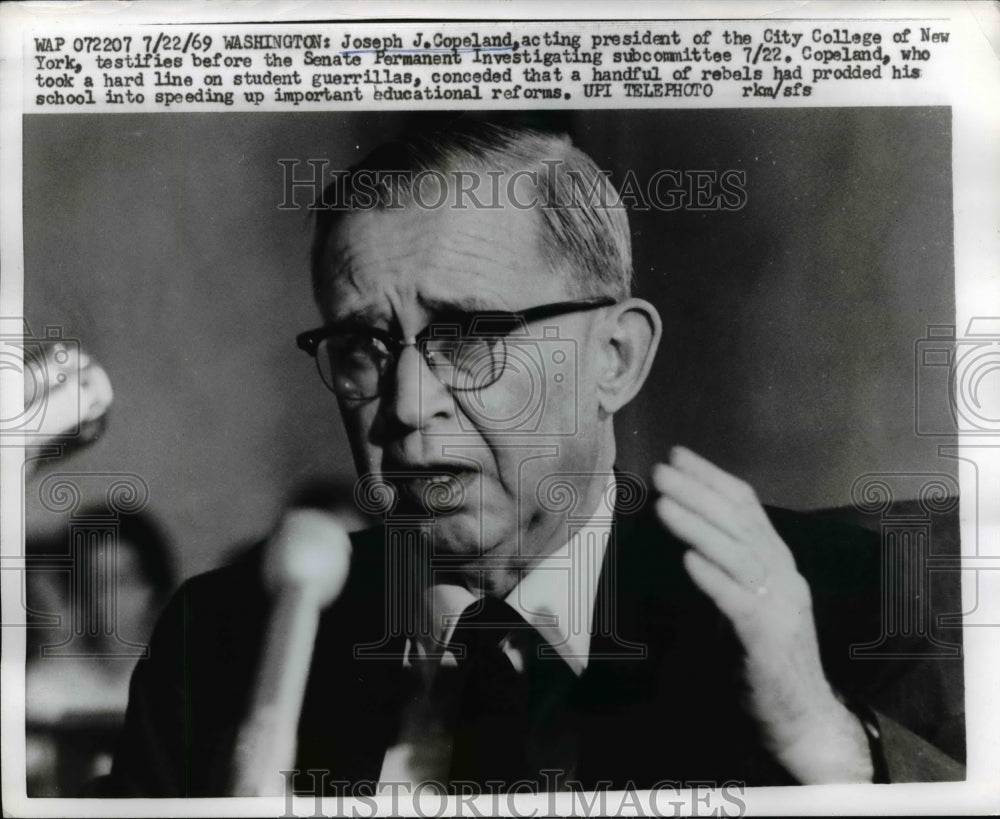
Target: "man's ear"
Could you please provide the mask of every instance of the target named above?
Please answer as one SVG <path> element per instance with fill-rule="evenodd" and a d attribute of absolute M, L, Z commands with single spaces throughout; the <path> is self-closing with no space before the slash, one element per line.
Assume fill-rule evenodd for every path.
<path fill-rule="evenodd" d="M 608 309 L 604 323 L 601 327 L 599 366 L 597 377 L 598 398 L 600 407 L 606 413 L 613 414 L 627 404 L 640 390 L 649 373 L 661 335 L 662 323 L 658 312 L 653 305 L 643 299 L 629 298 Z"/>

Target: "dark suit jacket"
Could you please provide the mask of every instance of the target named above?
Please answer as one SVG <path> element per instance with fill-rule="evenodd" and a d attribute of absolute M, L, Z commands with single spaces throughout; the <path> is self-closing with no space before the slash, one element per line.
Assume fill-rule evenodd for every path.
<path fill-rule="evenodd" d="M 760 747 L 755 728 L 741 710 L 741 649 L 728 623 L 688 578 L 680 561 L 684 546 L 664 532 L 649 510 L 618 514 L 604 562 L 595 611 L 590 660 L 570 699 L 580 732 L 579 757 L 575 777 L 585 789 L 647 787 L 659 782 L 741 781 L 749 785 L 793 784 L 792 778 Z M 246 710 L 269 604 L 258 581 L 258 557 L 253 553 L 236 564 L 189 580 L 177 593 L 154 633 L 149 659 L 140 662 L 134 674 L 126 722 L 111 776 L 99 790 L 107 795 L 184 796 L 222 795 L 233 738 Z M 386 628 L 384 530 L 377 528 L 353 536 L 353 567 L 343 595 L 322 616 L 299 732 L 298 768 L 330 771 L 328 782 L 377 782 L 384 753 L 397 732 L 403 672 L 399 656 L 406 638 Z M 810 581 L 824 667 L 832 684 L 856 709 L 892 701 L 894 683 L 905 673 L 905 660 L 851 660 L 849 646 L 876 640 L 880 635 L 879 542 L 876 534 L 794 513 L 769 509 L 773 524 L 794 553 L 800 572 Z M 963 767 L 918 736 L 881 714 L 876 715 L 881 740 L 876 745 L 890 781 L 962 779 Z M 389 657 L 355 659 L 355 646 L 379 644 Z"/>

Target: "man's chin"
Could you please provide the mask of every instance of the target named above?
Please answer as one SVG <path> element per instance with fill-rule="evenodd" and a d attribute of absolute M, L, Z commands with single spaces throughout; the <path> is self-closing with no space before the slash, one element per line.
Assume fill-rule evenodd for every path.
<path fill-rule="evenodd" d="M 480 516 L 467 509 L 462 508 L 445 515 L 439 515 L 435 517 L 432 529 L 433 553 L 437 555 L 447 555 L 458 556 L 462 555 L 475 556 L 483 553 L 486 540 Z"/>
<path fill-rule="evenodd" d="M 484 516 L 480 509 L 472 509 L 464 506 L 444 514 L 433 514 L 430 529 L 433 555 L 439 557 L 460 558 L 464 557 L 474 561 L 482 556 L 492 554 L 500 543 L 504 542 L 504 527 L 489 516 Z M 427 510 L 423 510 L 423 515 L 427 515 Z"/>

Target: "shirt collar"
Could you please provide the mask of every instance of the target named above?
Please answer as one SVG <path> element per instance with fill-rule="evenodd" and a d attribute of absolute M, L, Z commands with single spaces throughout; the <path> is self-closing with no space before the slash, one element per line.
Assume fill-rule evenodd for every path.
<path fill-rule="evenodd" d="M 569 539 L 526 574 L 505 599 L 554 649 L 578 676 L 582 674 L 588 662 L 594 607 L 603 563 L 613 519 L 614 479 L 601 496 L 600 505 L 589 520 L 569 524 L 572 529 Z M 461 612 L 477 598 L 465 587 L 440 582 L 429 587 L 422 602 L 429 611 L 430 635 L 415 635 L 408 641 L 405 663 L 409 662 L 413 650 L 421 657 L 439 656 L 450 639 Z M 451 654 L 444 654 L 445 662 Z"/>

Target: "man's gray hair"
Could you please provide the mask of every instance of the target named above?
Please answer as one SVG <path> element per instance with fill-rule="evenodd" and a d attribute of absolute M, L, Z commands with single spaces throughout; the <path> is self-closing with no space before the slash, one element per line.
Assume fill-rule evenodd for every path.
<path fill-rule="evenodd" d="M 407 197 L 414 199 L 413 180 L 419 177 L 466 174 L 516 175 L 532 184 L 531 200 L 542 221 L 541 252 L 552 269 L 568 274 L 570 289 L 579 297 L 608 296 L 623 299 L 631 293 L 632 270 L 631 241 L 626 210 L 608 176 L 582 151 L 574 146 L 567 135 L 547 133 L 524 127 L 465 120 L 441 130 L 416 132 L 383 144 L 344 174 L 336 176 L 324 192 L 324 201 L 317 211 L 311 260 L 314 294 L 322 305 L 330 269 L 326 251 L 331 232 L 345 215 L 366 210 L 402 206 Z"/>

